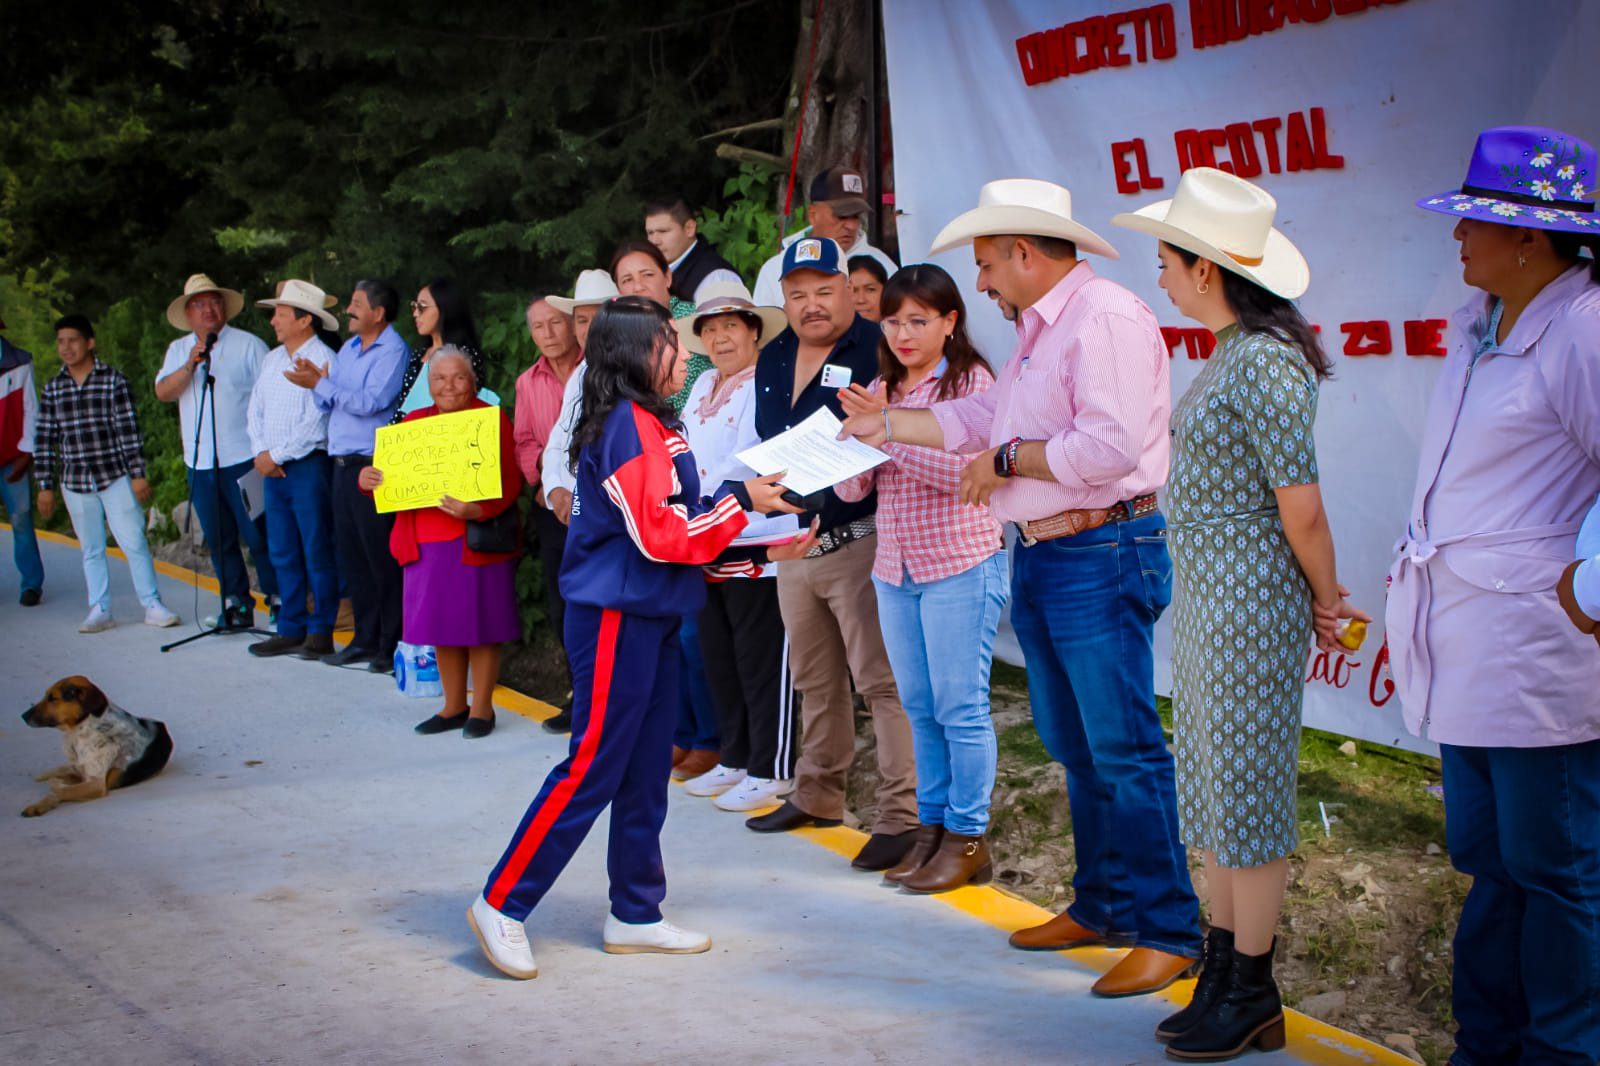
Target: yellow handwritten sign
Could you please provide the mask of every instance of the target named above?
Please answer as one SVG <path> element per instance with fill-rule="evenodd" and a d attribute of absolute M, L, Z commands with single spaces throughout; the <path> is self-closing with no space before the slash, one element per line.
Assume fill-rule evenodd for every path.
<path fill-rule="evenodd" d="M 376 429 L 374 466 L 383 473 L 383 483 L 373 492 L 377 511 L 384 513 L 435 506 L 444 495 L 466 502 L 497 498 L 501 495 L 500 412 L 498 407 L 485 407 L 428 417 Z"/>

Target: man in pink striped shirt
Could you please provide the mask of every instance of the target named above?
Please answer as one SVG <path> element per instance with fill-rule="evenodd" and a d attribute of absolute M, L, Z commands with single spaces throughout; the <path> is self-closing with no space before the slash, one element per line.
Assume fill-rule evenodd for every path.
<path fill-rule="evenodd" d="M 563 521 L 551 510 L 540 482 L 542 456 L 561 409 L 564 387 L 583 357 L 571 317 L 543 297 L 534 299 L 526 309 L 530 334 L 541 356 L 516 379 L 513 436 L 517 461 L 535 495 L 531 518 L 537 536 L 545 589 L 547 614 L 558 644 L 563 644 L 563 621 L 565 610 L 556 578 L 561 566 L 567 530 Z M 570 698 L 563 703 L 560 713 L 545 724 L 550 732 L 570 731 Z"/>
<path fill-rule="evenodd" d="M 874 444 L 889 440 L 975 455 L 962 474 L 962 497 L 968 503 L 988 505 L 1020 535 L 1013 552 L 1012 623 L 1025 656 L 1035 725 L 1050 754 L 1066 766 L 1077 861 L 1072 905 L 1049 923 L 1012 934 L 1012 945 L 1033 951 L 1112 943 L 1134 948 L 1093 986 L 1097 995 L 1122 996 L 1158 991 L 1187 971 L 1199 953 L 1198 909 L 1178 828 L 1172 758 L 1166 747 L 1154 700 L 1152 631 L 1171 596 L 1171 566 L 1155 494 L 1168 475 L 1170 394 L 1168 356 L 1152 311 L 1132 293 L 1094 273 L 1079 251 L 1118 255 L 1103 239 L 1072 219 L 1069 192 L 1048 182 L 1012 178 L 985 185 L 978 206 L 949 224 L 934 241 L 933 253 L 971 242 L 979 272 L 976 286 L 1017 309 L 1018 348 L 991 390 L 920 409 L 852 414 L 845 431 Z"/>

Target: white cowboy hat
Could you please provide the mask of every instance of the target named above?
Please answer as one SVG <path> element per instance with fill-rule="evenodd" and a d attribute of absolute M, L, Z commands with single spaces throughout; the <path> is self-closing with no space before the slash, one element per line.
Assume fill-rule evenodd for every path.
<path fill-rule="evenodd" d="M 266 307 L 285 305 L 311 313 L 329 330 L 337 331 L 339 327 L 337 320 L 326 310 L 331 299 L 321 288 L 311 283 L 295 279 L 289 279 L 280 286 L 277 297 L 257 301 L 257 306 Z"/>
<path fill-rule="evenodd" d="M 244 299 L 241 293 L 218 286 L 204 272 L 189 276 L 185 283 L 183 293 L 169 304 L 167 314 L 168 322 L 179 330 L 187 332 L 191 329 L 185 311 L 188 301 L 194 296 L 205 293 L 214 292 L 223 294 L 225 302 L 225 321 L 229 321 L 243 309 Z"/>
<path fill-rule="evenodd" d="M 769 342 L 788 326 L 787 316 L 781 308 L 755 304 L 748 289 L 741 282 L 716 282 L 705 287 L 704 298 L 691 315 L 675 320 L 674 325 L 685 348 L 694 353 L 709 354 L 704 341 L 696 332 L 695 325 L 710 317 L 723 314 L 742 313 L 753 315 L 759 319 L 761 324 L 757 339 L 758 348 Z"/>
<path fill-rule="evenodd" d="M 1155 236 L 1167 244 L 1197 254 L 1285 299 L 1296 299 L 1308 289 L 1310 280 L 1308 265 L 1299 250 L 1272 225 L 1277 208 L 1274 198 L 1255 184 L 1217 169 L 1202 167 L 1183 172 L 1173 198 L 1113 217 L 1113 224 Z"/>
<path fill-rule="evenodd" d="M 620 295 L 614 280 L 607 271 L 599 269 L 581 271 L 576 282 L 573 297 L 549 296 L 545 301 L 563 313 L 571 315 L 575 307 L 601 305 Z"/>
<path fill-rule="evenodd" d="M 1071 217 L 1071 193 L 1060 185 L 1037 179 L 1015 178 L 988 182 L 981 188 L 978 207 L 964 213 L 945 226 L 933 240 L 930 255 L 972 242 L 977 237 L 1007 235 L 1031 235 L 1055 237 L 1074 242 L 1080 252 L 1090 252 L 1112 259 L 1120 258 L 1118 252 L 1101 237 Z"/>

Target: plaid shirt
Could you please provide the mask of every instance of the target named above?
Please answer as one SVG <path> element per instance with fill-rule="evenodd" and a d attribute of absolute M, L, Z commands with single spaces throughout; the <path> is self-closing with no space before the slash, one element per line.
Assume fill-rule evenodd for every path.
<path fill-rule="evenodd" d="M 1002 527 L 989 508 L 962 504 L 958 496 L 961 474 L 972 458 L 931 448 L 890 442 L 883 446 L 891 461 L 837 485 L 834 490 L 842 500 L 861 500 L 877 486 L 877 543 L 873 576 L 889 584 L 900 587 L 907 573 L 918 585 L 941 580 L 972 568 L 1003 549 Z M 944 368 L 944 363 L 892 406 L 899 408 L 928 408 L 934 403 Z M 987 390 L 995 381 L 986 367 L 977 366 L 957 396 L 971 396 Z M 872 383 L 871 392 L 881 396 L 884 385 L 880 378 Z"/>
<path fill-rule="evenodd" d="M 65 367 L 46 384 L 40 405 L 35 458 L 39 487 L 45 491 L 55 488 L 57 463 L 61 467 L 60 487 L 78 493 L 100 492 L 122 476 L 143 478 L 146 474 L 140 431 L 128 379 L 120 372 L 96 359 L 89 374 L 80 386 Z"/>

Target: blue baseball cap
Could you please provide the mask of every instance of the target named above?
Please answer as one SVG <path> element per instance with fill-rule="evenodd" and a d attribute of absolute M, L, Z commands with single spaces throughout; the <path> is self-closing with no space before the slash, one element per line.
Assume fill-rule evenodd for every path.
<path fill-rule="evenodd" d="M 845 258 L 837 243 L 833 239 L 807 237 L 793 241 L 784 251 L 780 280 L 799 270 L 810 270 L 824 274 L 841 275 L 847 274 L 844 266 Z"/>

